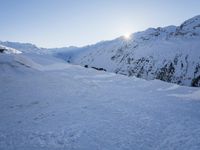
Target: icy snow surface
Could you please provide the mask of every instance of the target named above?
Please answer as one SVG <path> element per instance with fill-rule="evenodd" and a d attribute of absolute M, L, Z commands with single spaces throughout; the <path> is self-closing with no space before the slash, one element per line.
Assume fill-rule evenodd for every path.
<path fill-rule="evenodd" d="M 156 80 L 148 81 L 141 79 L 128 77 L 111 73 L 99 72 L 92 69 L 87 69 L 79 66 L 67 64 L 63 61 L 49 56 L 16 54 L 0 54 L 0 150 L 102 150 L 200 150 L 200 92 L 199 88 L 184 87 Z"/>

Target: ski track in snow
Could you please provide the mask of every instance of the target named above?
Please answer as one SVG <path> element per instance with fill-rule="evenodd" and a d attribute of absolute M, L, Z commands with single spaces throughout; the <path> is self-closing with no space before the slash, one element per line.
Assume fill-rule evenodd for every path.
<path fill-rule="evenodd" d="M 136 78 L 129 78 L 125 76 L 88 69 L 77 66 L 66 64 L 50 58 L 33 58 L 30 56 L 16 55 L 12 56 L 4 55 L 9 58 L 6 66 L 5 59 L 0 59 L 0 123 L 0 150 L 31 150 L 35 149 L 40 150 L 64 150 L 68 149 L 73 150 L 112 150 L 170 150 L 174 149 L 187 150 L 200 150 L 200 92 L 198 88 L 185 87 L 167 83 L 156 80 L 152 81 L 148 81 Z"/>

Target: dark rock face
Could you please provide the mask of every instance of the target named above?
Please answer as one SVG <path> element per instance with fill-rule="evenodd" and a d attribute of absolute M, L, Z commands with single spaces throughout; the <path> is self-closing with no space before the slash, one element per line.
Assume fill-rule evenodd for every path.
<path fill-rule="evenodd" d="M 5 49 L 0 48 L 0 53 L 2 53 L 6 50 Z"/>
<path fill-rule="evenodd" d="M 120 68 L 120 67 L 115 70 L 115 73 L 131 76 L 135 76 L 140 78 L 149 79 L 157 79 L 168 82 L 175 83 L 180 85 L 184 85 L 187 83 L 184 81 L 187 81 L 189 86 L 200 87 L 200 64 L 196 64 L 194 60 L 194 62 L 190 62 L 188 57 L 190 57 L 188 55 L 184 56 L 180 54 L 175 56 L 174 59 L 168 60 L 164 60 L 160 63 L 155 60 L 153 56 L 149 57 L 143 57 L 139 59 L 130 58 L 129 56 L 125 59 L 127 60 L 125 64 Z M 189 75 L 187 74 L 191 74 L 191 78 Z M 198 61 L 200 62 L 200 58 Z M 128 67 L 123 67 L 126 66 Z"/>
<path fill-rule="evenodd" d="M 169 63 L 171 64 L 166 64 L 164 67 L 160 68 L 158 72 L 156 74 L 156 79 L 159 79 L 163 81 L 171 82 L 175 72 L 175 69 L 173 63 Z"/>
<path fill-rule="evenodd" d="M 107 70 L 103 68 L 91 67 L 92 68 L 99 71 L 105 71 Z"/>
<path fill-rule="evenodd" d="M 100 71 L 106 71 L 106 69 L 102 68 L 94 67 L 90 67 L 93 69 Z M 84 65 L 85 68 L 89 68 L 89 66 L 88 65 Z"/>
<path fill-rule="evenodd" d="M 198 87 L 200 87 L 200 76 L 199 76 L 195 78 L 193 78 L 191 86 Z"/>
<path fill-rule="evenodd" d="M 194 78 L 192 80 L 191 86 L 198 87 L 200 87 L 200 64 L 197 64 L 196 68 L 195 66 Z"/>

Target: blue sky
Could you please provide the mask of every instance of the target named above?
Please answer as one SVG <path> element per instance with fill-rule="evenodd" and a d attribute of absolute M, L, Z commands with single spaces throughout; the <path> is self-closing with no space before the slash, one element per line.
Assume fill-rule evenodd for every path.
<path fill-rule="evenodd" d="M 0 40 L 5 41 L 31 42 L 41 47 L 60 47 L 73 45 L 76 46 L 81 46 L 94 43 L 103 40 L 109 40 L 125 34 L 143 30 L 149 27 L 154 27 L 172 25 L 178 25 L 185 20 L 197 15 L 200 15 L 200 0 L 0 0 L 1 7 L 0 20 Z"/>

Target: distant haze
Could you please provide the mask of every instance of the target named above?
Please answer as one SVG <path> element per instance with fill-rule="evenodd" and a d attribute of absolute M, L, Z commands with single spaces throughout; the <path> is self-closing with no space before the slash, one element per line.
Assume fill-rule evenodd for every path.
<path fill-rule="evenodd" d="M 81 46 L 95 43 L 99 41 L 113 39 L 121 35 L 125 35 L 151 27 L 155 27 L 171 25 L 180 25 L 185 20 L 200 14 L 200 1 L 196 0 L 1 0 L 0 27 L 0 40 L 5 41 L 30 42 L 42 47 L 61 47 L 74 45 L 75 46 Z"/>

